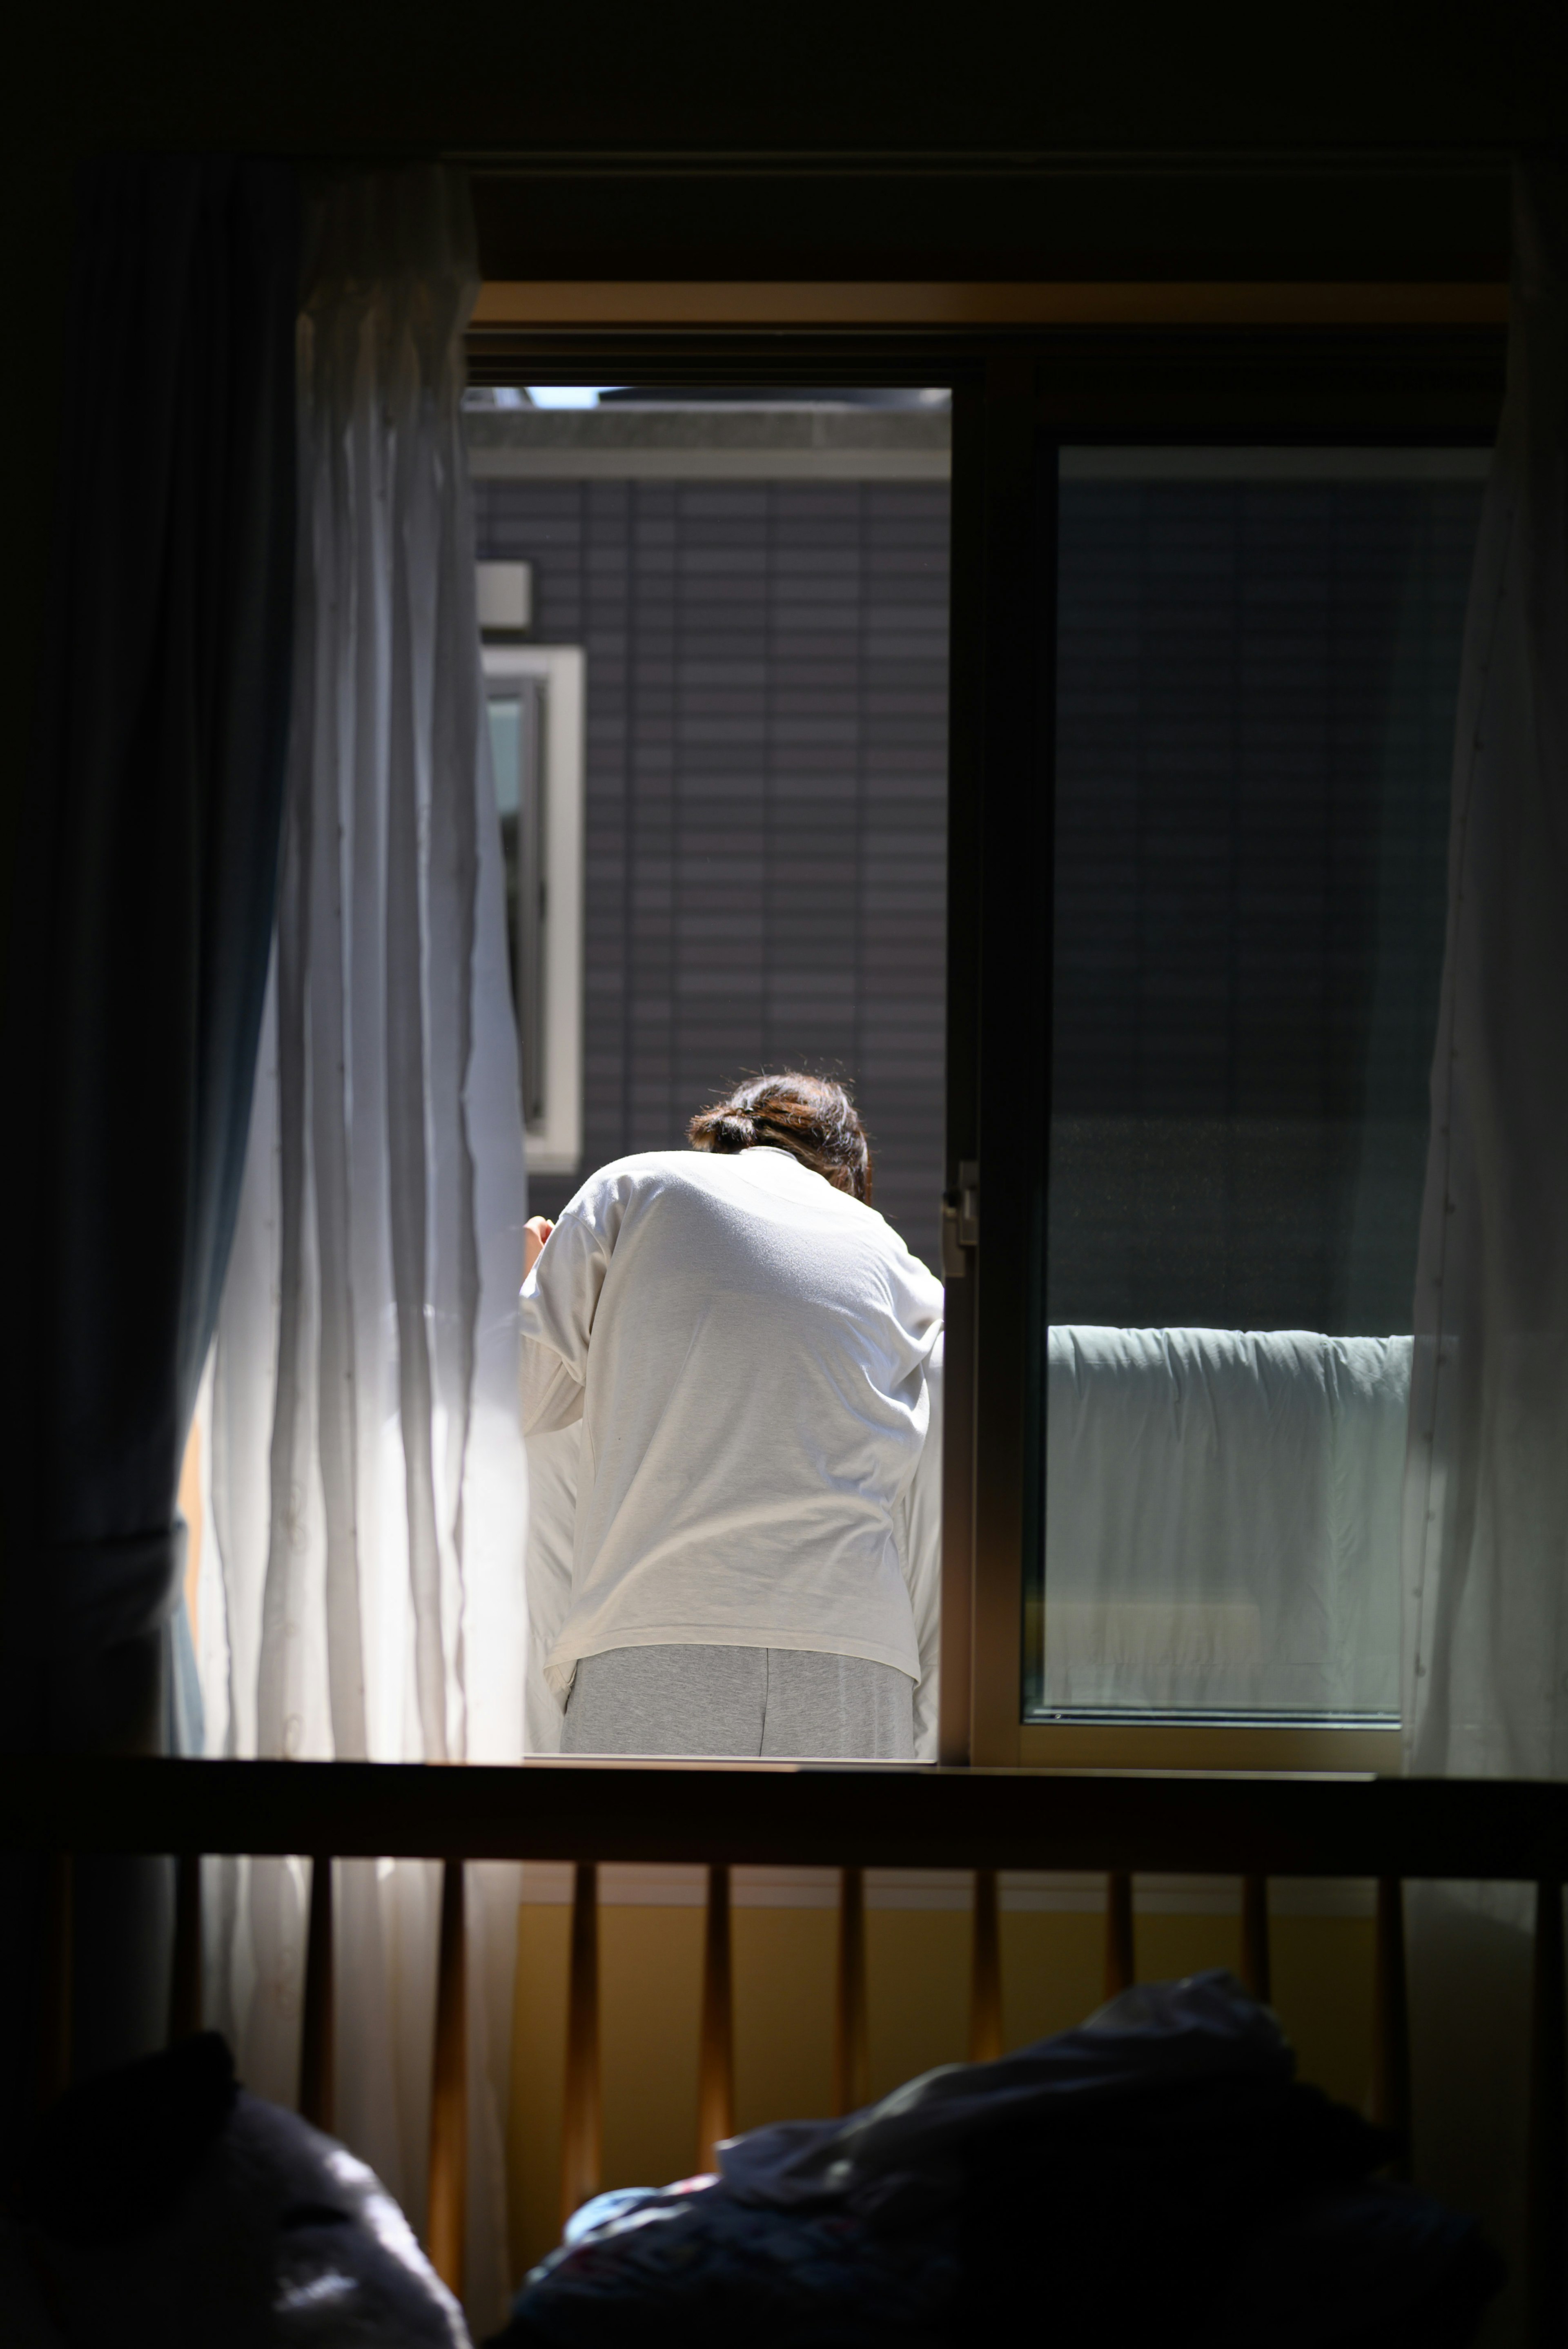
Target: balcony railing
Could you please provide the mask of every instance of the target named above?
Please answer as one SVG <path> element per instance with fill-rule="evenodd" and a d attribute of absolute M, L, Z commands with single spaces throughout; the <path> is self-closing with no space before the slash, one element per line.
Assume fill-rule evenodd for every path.
<path fill-rule="evenodd" d="M 1268 1881 L 1273 1877 L 1370 1878 L 1377 1882 L 1374 2116 L 1408 2139 L 1411 2102 L 1402 1891 L 1407 1879 L 1515 1880 L 1536 1888 L 1526 2231 L 1532 2342 L 1559 2349 L 1568 2326 L 1568 2063 L 1562 1889 L 1568 1875 L 1568 1785 L 1532 1782 L 1104 1775 L 831 1764 L 535 1762 L 514 1767 L 53 1758 L 0 1763 L 0 1849 L 47 1856 L 49 1889 L 39 2032 L 41 2099 L 57 2094 L 68 2076 L 72 1855 L 169 1854 L 178 1861 L 170 2034 L 200 2027 L 201 1965 L 200 1860 L 205 1853 L 296 1856 L 313 1859 L 299 2076 L 300 2112 L 332 2127 L 334 1978 L 332 1858 L 420 1857 L 444 1862 L 438 1971 L 427 2241 L 436 2268 L 455 2289 L 461 2279 L 467 2125 L 464 1862 L 485 1859 L 573 1860 L 562 2160 L 562 2208 L 573 2209 L 599 2186 L 598 1864 L 605 1861 L 706 1864 L 707 1889 L 698 2084 L 699 2166 L 732 2125 L 733 2068 L 730 1868 L 738 1865 L 837 1867 L 841 1871 L 834 2080 L 841 2111 L 864 2101 L 867 2069 L 863 1870 L 870 1866 L 974 1870 L 970 2054 L 981 2060 L 1003 2052 L 998 1870 L 1105 1871 L 1107 1994 L 1133 1981 L 1133 1877 L 1140 1871 L 1241 1878 L 1243 1972 L 1250 1990 L 1266 2000 L 1270 1982 Z"/>

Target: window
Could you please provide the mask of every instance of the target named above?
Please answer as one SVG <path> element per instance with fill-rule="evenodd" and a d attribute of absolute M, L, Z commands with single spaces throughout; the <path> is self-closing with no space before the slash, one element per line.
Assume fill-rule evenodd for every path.
<path fill-rule="evenodd" d="M 1026 1580 L 1025 1721 L 1398 1726 L 1398 1564 L 1416 1241 L 1427 1157 L 1428 1092 L 1447 908 L 1449 786 L 1462 626 L 1485 460 L 1468 450 L 1210 449 L 1063 449 L 1059 471 L 1051 1129 L 1046 1259 L 1045 1511 Z"/>
<path fill-rule="evenodd" d="M 519 1067 L 526 1146 L 531 1172 L 547 1175 L 571 1174 L 582 1162 L 583 1121 L 584 655 L 580 647 L 486 642 L 484 655 L 491 750 L 506 868 L 509 949 L 519 1028 Z"/>
<path fill-rule="evenodd" d="M 949 417 L 945 398 L 897 391 L 636 392 L 562 407 L 470 397 L 467 423 L 485 570 L 529 567 L 531 642 L 489 650 L 498 773 L 526 773 L 532 725 L 528 681 L 562 637 L 575 642 L 585 758 L 582 949 L 583 1106 L 578 1149 L 542 1148 L 530 1122 L 531 1205 L 554 1215 L 589 1170 L 632 1152 L 682 1146 L 690 1116 L 748 1073 L 789 1064 L 851 1080 L 875 1152 L 875 1204 L 919 1257 L 938 1265 L 943 1135 Z M 518 883 L 517 954 L 529 956 L 531 841 L 526 782 L 506 820 Z M 559 680 L 543 686 L 545 740 L 552 741 Z M 523 983 L 522 1069 L 534 1066 Z"/>
<path fill-rule="evenodd" d="M 591 1172 L 630 1155 L 681 1149 L 695 1115 L 763 1071 L 799 1071 L 848 1081 L 872 1148 L 872 1207 L 930 1268 L 939 1263 L 944 1088 L 949 413 L 945 396 L 903 390 L 646 391 L 626 385 L 557 406 L 521 393 L 503 403 L 469 395 L 467 421 L 484 579 L 529 582 L 512 599 L 511 642 L 489 649 L 491 730 L 507 854 L 532 1211 L 556 1216 Z M 571 1154 L 540 1149 L 555 1116 L 551 906 L 555 791 L 537 788 L 555 740 L 558 688 L 532 672 L 561 636 L 575 638 L 585 755 L 581 959 L 583 1115 Z M 883 1651 L 920 1655 L 915 1750 L 930 1753 L 934 1611 L 940 1581 L 941 1414 L 934 1411 L 914 1503 L 903 1475 L 884 1487 L 887 1523 L 911 1593 L 888 1578 L 886 1544 L 866 1616 Z M 530 1588 L 538 1655 L 555 1636 L 549 1613 L 569 1582 L 580 1438 L 572 1429 L 531 1433 Z M 734 1483 L 732 1508 L 755 1508 L 755 1461 L 736 1442 L 733 1389 L 712 1405 L 710 1441 Z M 791 1343 L 759 1258 L 745 1328 L 760 1371 Z M 562 1733 L 559 1707 L 540 1685 L 531 1732 L 543 1751 Z M 915 1467 L 909 1427 L 870 1445 L 876 1476 L 884 1454 Z M 856 1444 L 867 1423 L 851 1401 L 841 1441 Z M 864 1599 L 854 1557 L 842 1568 L 846 1591 Z M 820 1354 L 799 1356 L 801 1377 L 825 1377 Z"/>
<path fill-rule="evenodd" d="M 1350 287 L 1338 325 L 1321 287 L 1289 326 L 1287 289 L 1267 288 L 1249 326 L 1243 288 L 1207 323 L 1141 325 L 1137 298 L 1081 311 L 1123 323 L 952 332 L 708 334 L 702 363 L 739 394 L 728 433 L 764 383 L 877 378 L 952 384 L 943 1263 L 948 1280 L 943 1662 L 944 1758 L 1077 1766 L 1383 1767 L 1396 1759 L 1387 1529 L 1425 1128 L 1431 1006 L 1440 960 L 1453 693 L 1475 516 L 1502 386 L 1501 296 L 1492 287 L 1422 289 L 1419 301 Z M 1068 1331 L 1299 1334 L 1321 1401 L 1330 1364 L 1386 1371 L 1367 1399 L 1368 1504 L 1356 1516 L 1361 1612 L 1313 1651 L 1283 1637 L 1254 1554 L 1186 1560 L 1163 1590 L 1147 1544 L 1086 1549 L 1072 1533 L 1072 1432 L 1047 1406 Z M 590 565 L 629 477 L 670 481 L 700 431 L 666 419 L 663 447 L 634 466 L 597 451 L 557 522 Z M 688 383 L 693 366 L 679 330 L 608 329 L 571 341 L 583 372 Z M 498 502 L 508 472 L 541 498 L 558 460 L 499 453 L 513 419 L 493 416 L 474 452 L 490 551 L 530 554 Z M 493 326 L 480 344 L 490 374 L 549 375 L 550 337 Z M 591 1081 L 633 1097 L 624 1036 Z M 865 419 L 854 418 L 823 472 L 851 473 Z M 934 942 L 906 922 L 906 972 L 929 974 Z M 816 417 L 775 479 L 841 430 Z M 712 470 L 741 481 L 753 461 L 732 450 Z M 1119 1438 L 1105 1487 L 1129 1485 Z"/>

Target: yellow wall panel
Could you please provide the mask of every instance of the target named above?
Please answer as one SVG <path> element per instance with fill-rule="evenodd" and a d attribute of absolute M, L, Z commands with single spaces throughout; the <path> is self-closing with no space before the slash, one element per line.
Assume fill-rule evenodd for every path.
<path fill-rule="evenodd" d="M 1365 2110 L 1372 2084 L 1375 1927 L 1372 1917 L 1306 1916 L 1274 1918 L 1271 1932 L 1273 2005 L 1297 2052 L 1299 2076 L 1323 2087 L 1332 2097 Z"/>
<path fill-rule="evenodd" d="M 948 1909 L 870 1909 L 866 1920 L 870 2085 L 872 2100 L 880 2099 L 903 2082 L 937 2065 L 967 2059 L 971 1929 L 968 1913 Z"/>
<path fill-rule="evenodd" d="M 568 1906 L 525 1903 L 520 1908 L 513 2014 L 511 2095 L 508 2122 L 509 2213 L 514 2278 L 518 2278 L 556 2243 L 560 2230 L 560 2159 L 563 2092 L 565 2023 L 571 1913 Z"/>
<path fill-rule="evenodd" d="M 780 2119 L 825 2116 L 831 2112 L 837 1932 L 837 1914 L 825 1909 L 739 1908 L 733 1912 L 737 2128 L 742 2131 Z"/>
<path fill-rule="evenodd" d="M 1005 2045 L 1010 2051 L 1079 2023 L 1102 2002 L 1105 1932 L 1101 1917 L 1071 1911 L 1004 1912 L 1000 1921 Z"/>
<path fill-rule="evenodd" d="M 1240 1920 L 1238 1914 L 1144 1913 L 1135 1916 L 1135 1959 L 1138 1980 L 1151 1982 L 1178 1980 L 1212 1968 L 1240 1969 Z"/>
<path fill-rule="evenodd" d="M 663 2184 L 688 2175 L 696 2168 L 696 2082 L 704 1913 L 700 1907 L 626 1906 L 601 1911 L 601 2049 L 605 2186 Z"/>

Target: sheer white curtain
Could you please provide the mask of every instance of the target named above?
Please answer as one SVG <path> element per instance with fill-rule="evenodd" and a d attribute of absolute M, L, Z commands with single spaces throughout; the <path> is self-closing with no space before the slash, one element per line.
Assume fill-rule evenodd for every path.
<path fill-rule="evenodd" d="M 522 1754 L 526 1470 L 517 1418 L 515 1311 L 526 1206 L 500 857 L 479 657 L 470 503 L 460 430 L 463 330 L 477 283 L 468 193 L 460 174 L 426 169 L 345 180 L 322 198 L 299 344 L 300 555 L 294 696 L 276 947 L 240 1217 L 209 1378 L 210 1509 L 198 1622 L 209 1753 L 242 1755 L 506 1762 Z M 353 1861 L 337 1866 L 337 2132 L 380 2172 L 418 2226 L 423 2219 L 438 1881 L 430 1866 Z M 229 2029 L 249 2085 L 290 2102 L 295 2085 L 306 1882 L 291 1863 L 259 1862 L 218 1868 L 211 2013 Z M 468 2308 L 480 2328 L 500 2318 L 507 2285 L 502 2158 L 516 1886 L 511 1868 L 470 1869 L 470 2188 Z"/>
<path fill-rule="evenodd" d="M 1467 623 L 1454 780 L 1448 943 L 1432 1090 L 1432 1138 L 1419 1252 L 1404 1547 L 1404 1709 L 1408 1767 L 1417 1774 L 1562 1776 L 1568 1769 L 1568 181 L 1560 166 L 1527 166 L 1516 176 L 1512 301 L 1506 402 L 1482 519 Z M 1522 2196 L 1529 1991 L 1528 1899 L 1522 1891 L 1429 1888 L 1412 1899 L 1417 2157 L 1422 2174 L 1505 2234 Z M 1501 2313 L 1500 2338 L 1522 2322 L 1518 2307 Z"/>

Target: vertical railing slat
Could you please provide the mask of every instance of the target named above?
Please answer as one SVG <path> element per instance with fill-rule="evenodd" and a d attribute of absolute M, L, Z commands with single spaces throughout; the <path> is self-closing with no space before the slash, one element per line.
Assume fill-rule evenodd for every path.
<path fill-rule="evenodd" d="M 1272 1978 L 1267 1878 L 1248 1876 L 1243 1883 L 1241 1955 L 1241 1980 L 1251 1995 L 1264 2004 L 1270 2003 Z"/>
<path fill-rule="evenodd" d="M 1112 1872 L 1108 1880 L 1104 1976 L 1104 1995 L 1109 2001 L 1131 1986 L 1136 1979 L 1132 1878 L 1130 1873 Z"/>
<path fill-rule="evenodd" d="M 298 2109 L 302 2118 L 330 2135 L 335 2123 L 335 2013 L 333 1861 L 329 1855 L 318 1855 L 312 1860 L 300 2053 Z"/>
<path fill-rule="evenodd" d="M 437 2273 L 457 2298 L 462 2299 L 466 2230 L 468 2143 L 467 1956 L 464 1868 L 461 1861 L 448 1859 L 443 1868 L 432 2070 L 427 2236 L 428 2255 Z"/>
<path fill-rule="evenodd" d="M 990 1868 L 975 1871 L 973 1903 L 969 2054 L 971 2062 L 989 2062 L 1000 2057 L 1004 2049 L 998 1888 L 997 1872 Z"/>
<path fill-rule="evenodd" d="M 1397 2177 L 1408 2178 L 1411 2099 L 1408 2008 L 1403 1882 L 1398 1877 L 1379 1878 L 1377 1888 L 1375 1971 L 1373 2120 L 1398 2138 L 1400 2149 L 1391 2166 Z"/>
<path fill-rule="evenodd" d="M 841 2116 L 857 2110 L 869 2101 L 869 2033 L 867 1998 L 864 1891 L 863 1870 L 847 1867 L 840 1871 L 833 2083 L 834 2112 Z"/>
<path fill-rule="evenodd" d="M 46 2111 L 70 2084 L 72 2056 L 74 1943 L 74 1865 L 70 1853 L 50 1853 L 45 1863 L 42 1889 L 43 1905 L 39 1946 L 37 2063 L 34 2085 L 37 2110 Z"/>
<path fill-rule="evenodd" d="M 575 1866 L 571 1930 L 562 2154 L 562 2213 L 563 2221 L 600 2189 L 602 2175 L 602 2118 L 600 2073 L 598 1935 L 598 1871 L 594 1862 L 580 1862 Z"/>
<path fill-rule="evenodd" d="M 1558 2349 L 1568 2335 L 1568 2030 L 1562 1883 L 1544 1879 L 1536 1888 L 1526 2202 L 1529 2337 L 1533 2349 Z"/>
<path fill-rule="evenodd" d="M 181 1853 L 176 1859 L 174 1927 L 167 2034 L 170 2044 L 201 2031 L 202 2023 L 202 1966 L 201 1861 L 200 1854 Z"/>
<path fill-rule="evenodd" d="M 730 1871 L 727 1865 L 714 1865 L 708 1870 L 699 2050 L 696 2168 L 702 2173 L 716 2168 L 716 2145 L 734 2131 L 733 2005 L 730 1915 Z"/>

